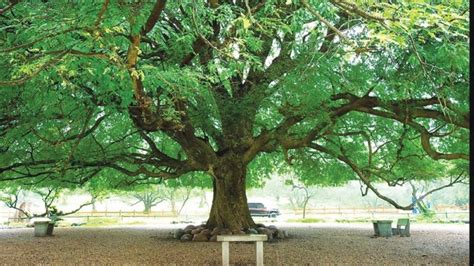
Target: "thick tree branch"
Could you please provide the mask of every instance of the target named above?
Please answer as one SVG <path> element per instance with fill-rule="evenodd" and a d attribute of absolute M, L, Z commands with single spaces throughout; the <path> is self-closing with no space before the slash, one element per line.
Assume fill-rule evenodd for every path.
<path fill-rule="evenodd" d="M 335 33 L 344 41 L 350 43 L 351 41 L 337 28 L 330 22 L 323 17 L 310 5 L 308 3 L 306 0 L 302 0 L 301 2 L 308 10 L 312 14 L 320 21 L 328 27 L 331 31 Z"/>
<path fill-rule="evenodd" d="M 39 135 L 41 134 L 34 129 L 33 127 L 32 132 L 32 133 L 40 139 L 50 144 L 51 145 L 56 145 L 64 143 L 70 141 L 84 138 L 92 133 L 98 128 L 101 123 L 107 116 L 108 115 L 102 115 L 104 116 L 100 116 L 90 128 L 82 130 L 80 133 L 72 135 L 62 139 L 55 140 L 51 140 L 46 137 Z M 86 120 L 85 126 L 87 126 L 87 122 Z"/>
<path fill-rule="evenodd" d="M 84 207 L 94 204 L 96 202 L 96 198 L 94 195 L 91 200 L 91 201 L 85 203 L 80 205 L 79 207 L 71 211 L 67 212 L 60 212 L 60 215 L 63 216 L 69 215 L 75 213 L 79 211 Z"/>
<path fill-rule="evenodd" d="M 353 13 L 358 15 L 361 17 L 368 19 L 377 21 L 384 24 L 384 21 L 388 19 L 377 15 L 372 14 L 361 9 L 354 3 L 352 3 L 342 0 L 331 0 L 330 2 L 335 5 L 347 12 Z"/>
<path fill-rule="evenodd" d="M 0 8 L 0 15 L 1 15 L 11 9 L 21 1 L 19 0 L 10 0 L 10 2 L 6 7 L 2 8 Z"/>
<path fill-rule="evenodd" d="M 110 2 L 110 0 L 104 0 L 104 4 L 103 4 L 101 9 L 94 24 L 96 26 L 94 27 L 99 27 L 100 24 L 107 9 Z"/>
<path fill-rule="evenodd" d="M 150 15 L 149 16 L 143 28 L 142 27 L 141 35 L 145 35 L 151 31 L 159 19 L 161 14 L 164 9 L 166 4 L 166 0 L 157 0 Z"/>

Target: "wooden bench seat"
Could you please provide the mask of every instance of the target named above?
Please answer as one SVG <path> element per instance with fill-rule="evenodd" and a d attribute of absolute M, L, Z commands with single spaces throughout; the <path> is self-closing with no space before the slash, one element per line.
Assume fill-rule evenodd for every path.
<path fill-rule="evenodd" d="M 263 266 L 263 241 L 268 241 L 268 236 L 264 234 L 252 234 L 248 235 L 217 235 L 217 241 L 222 242 L 222 260 L 224 266 L 229 266 L 229 242 L 256 242 L 256 266 Z"/>

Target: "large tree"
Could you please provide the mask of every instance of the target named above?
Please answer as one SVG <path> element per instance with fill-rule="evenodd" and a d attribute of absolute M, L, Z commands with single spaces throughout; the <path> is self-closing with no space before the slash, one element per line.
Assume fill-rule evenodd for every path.
<path fill-rule="evenodd" d="M 359 178 L 363 194 L 371 191 L 398 208 L 411 209 L 413 205 L 403 206 L 378 192 L 373 183 L 383 181 L 395 185 L 411 180 L 452 176 L 452 184 L 462 180 L 468 165 L 469 106 L 468 39 L 468 1 L 378 1 L 320 0 L 150 1 L 115 0 L 93 1 L 0 1 L 0 137 L 0 180 L 31 183 L 50 182 L 99 185 L 124 186 L 176 178 L 185 175 L 212 180 L 214 196 L 208 222 L 209 227 L 225 227 L 236 230 L 255 226 L 247 208 L 246 185 L 260 184 L 265 172 L 274 171 L 272 164 L 290 170 L 311 183 L 337 183 Z"/>

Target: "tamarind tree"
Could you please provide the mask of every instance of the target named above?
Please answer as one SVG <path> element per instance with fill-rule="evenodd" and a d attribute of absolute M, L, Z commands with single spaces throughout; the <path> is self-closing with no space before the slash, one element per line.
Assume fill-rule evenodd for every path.
<path fill-rule="evenodd" d="M 403 206 L 378 191 L 373 183 L 384 182 L 394 186 L 412 180 L 452 177 L 449 185 L 466 181 L 468 163 L 469 121 L 469 10 L 467 1 L 260 0 L 156 1 L 107 0 L 99 1 L 21 1 L 0 2 L 0 145 L 0 181 L 22 184 L 48 182 L 78 186 L 120 187 L 188 176 L 200 182 L 212 182 L 214 197 L 207 224 L 211 228 L 219 226 L 237 230 L 256 226 L 247 208 L 246 187 L 261 184 L 266 173 L 278 170 L 292 171 L 306 183 L 338 184 L 353 179 L 360 179 L 362 195 L 371 191 L 397 208 L 410 210 L 413 205 Z"/>

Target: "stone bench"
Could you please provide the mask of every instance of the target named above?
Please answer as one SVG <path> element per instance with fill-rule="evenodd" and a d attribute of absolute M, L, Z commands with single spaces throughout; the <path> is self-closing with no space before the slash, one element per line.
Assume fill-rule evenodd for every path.
<path fill-rule="evenodd" d="M 48 229 L 50 222 L 50 220 L 39 219 L 34 221 L 34 236 L 39 237 L 43 237 L 52 234 L 48 234 Z"/>
<path fill-rule="evenodd" d="M 374 220 L 372 221 L 373 225 L 375 234 L 374 236 L 377 236 L 388 237 L 392 236 L 392 227 L 391 229 L 392 220 Z"/>
<path fill-rule="evenodd" d="M 397 222 L 397 226 L 396 228 L 392 228 L 392 235 L 399 235 L 403 237 L 405 236 L 408 237 L 410 236 L 410 222 L 409 218 L 399 218 Z"/>
<path fill-rule="evenodd" d="M 224 266 L 229 266 L 229 242 L 256 242 L 256 266 L 263 266 L 263 241 L 267 241 L 268 236 L 264 234 L 252 234 L 248 235 L 217 235 L 217 241 L 222 242 L 222 261 Z"/>

